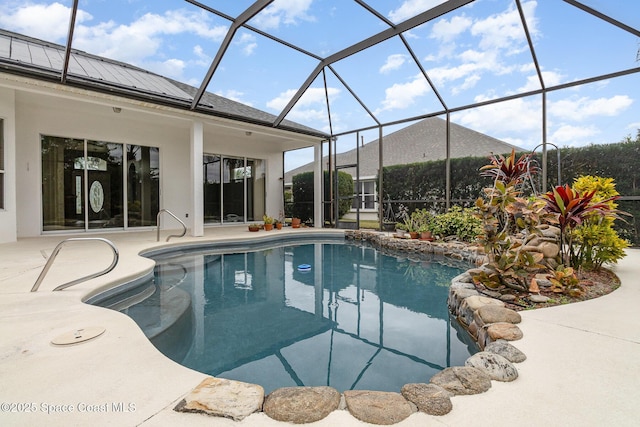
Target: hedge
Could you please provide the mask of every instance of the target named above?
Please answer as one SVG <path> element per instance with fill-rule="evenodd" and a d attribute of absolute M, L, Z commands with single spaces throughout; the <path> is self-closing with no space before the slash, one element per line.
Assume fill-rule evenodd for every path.
<path fill-rule="evenodd" d="M 640 196 L 640 129 L 635 139 L 628 137 L 620 143 L 560 149 L 562 183 L 573 183 L 574 179 L 582 175 L 591 175 L 614 178 L 617 191 L 623 196 Z M 418 208 L 426 208 L 436 212 L 444 212 L 446 195 L 446 160 L 391 166 L 383 168 L 384 200 L 404 204 L 411 211 Z M 470 206 L 481 193 L 483 187 L 491 185 L 490 178 L 479 176 L 479 169 L 488 163 L 488 157 L 468 157 L 451 159 L 451 199 L 454 205 Z M 626 222 L 616 220 L 616 228 L 622 238 L 628 239 L 634 246 L 640 245 L 639 231 L 640 211 L 640 200 L 620 200 L 618 208 L 632 215 L 625 218 Z M 557 150 L 548 150 L 547 189 L 553 188 L 557 183 Z M 536 159 L 541 163 L 541 154 L 536 152 Z M 542 186 L 537 182 L 538 190 Z"/>
<path fill-rule="evenodd" d="M 293 176 L 292 181 L 293 204 L 291 206 L 291 215 L 300 219 L 304 222 L 308 223 L 313 221 L 314 172 L 306 172 Z M 353 179 L 351 175 L 343 171 L 338 171 L 338 194 L 342 197 L 346 195 L 352 196 L 354 190 Z M 338 213 L 339 217 L 344 216 L 350 210 L 352 203 L 352 197 L 347 199 L 341 199 L 338 205 L 339 210 Z M 330 200 L 329 172 L 324 170 L 324 201 Z M 324 203 L 324 218 L 330 218 L 330 203 Z"/>

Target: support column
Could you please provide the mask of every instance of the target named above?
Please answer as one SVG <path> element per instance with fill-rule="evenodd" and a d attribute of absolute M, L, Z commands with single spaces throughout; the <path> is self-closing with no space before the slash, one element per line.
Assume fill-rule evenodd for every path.
<path fill-rule="evenodd" d="M 191 235 L 195 237 L 199 237 L 204 235 L 204 212 L 203 189 L 203 157 L 204 151 L 203 149 L 204 141 L 203 122 L 193 122 L 190 131 L 190 178 L 191 196 L 190 200 L 191 208 Z"/>
<path fill-rule="evenodd" d="M 322 143 L 314 144 L 314 217 L 313 221 L 316 228 L 323 228 L 323 182 L 322 159 Z"/>

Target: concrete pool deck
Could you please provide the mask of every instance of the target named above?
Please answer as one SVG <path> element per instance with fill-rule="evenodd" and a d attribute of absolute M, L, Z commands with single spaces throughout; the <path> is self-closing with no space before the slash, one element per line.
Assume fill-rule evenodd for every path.
<path fill-rule="evenodd" d="M 0 425 L 33 425 L 62 426 L 74 425 L 161 426 L 173 425 L 214 426 L 285 426 L 261 413 L 254 414 L 239 422 L 197 414 L 175 413 L 172 408 L 206 376 L 176 364 L 158 352 L 131 319 L 120 313 L 82 303 L 82 299 L 113 284 L 126 282 L 151 270 L 154 263 L 137 255 L 141 250 L 167 245 L 156 241 L 156 231 L 94 235 L 112 240 L 120 251 L 120 263 L 111 273 L 59 292 L 50 291 L 59 284 L 102 269 L 109 265 L 111 256 L 107 245 L 93 243 L 65 245 L 38 292 L 30 293 L 31 288 L 56 244 L 67 237 L 61 235 L 22 239 L 15 243 L 0 245 L 0 331 Z M 452 397 L 453 411 L 441 417 L 415 413 L 396 426 L 604 426 L 637 426 L 640 386 L 640 251 L 632 248 L 614 269 L 622 281 L 622 286 L 612 294 L 581 303 L 522 312 L 523 339 L 513 343 L 529 357 L 517 366 L 519 378 L 511 383 L 492 382 L 490 391 L 479 395 Z M 207 228 L 205 238 L 172 239 L 171 244 L 267 237 L 277 232 L 248 233 L 245 227 Z M 100 337 L 82 344 L 61 347 L 52 345 L 51 340 L 65 333 L 93 326 L 105 327 L 106 331 Z M 309 426 L 366 426 L 346 411 L 334 411 L 328 417 Z M 287 229 L 276 233 L 337 233 L 333 230 L 308 229 Z"/>

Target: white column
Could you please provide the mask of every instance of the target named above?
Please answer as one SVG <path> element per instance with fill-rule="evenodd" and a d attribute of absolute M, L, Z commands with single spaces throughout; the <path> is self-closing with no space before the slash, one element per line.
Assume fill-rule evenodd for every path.
<path fill-rule="evenodd" d="M 322 228 L 323 224 L 322 222 L 323 204 L 322 205 L 323 195 L 322 182 L 323 182 L 322 159 L 322 144 L 320 143 L 314 145 L 314 222 L 314 227 Z"/>
<path fill-rule="evenodd" d="M 204 230 L 203 179 L 203 153 L 204 155 L 203 142 L 203 122 L 193 122 L 191 127 L 190 136 L 190 158 L 191 196 L 190 200 L 191 206 L 191 235 L 195 237 L 204 236 Z"/>

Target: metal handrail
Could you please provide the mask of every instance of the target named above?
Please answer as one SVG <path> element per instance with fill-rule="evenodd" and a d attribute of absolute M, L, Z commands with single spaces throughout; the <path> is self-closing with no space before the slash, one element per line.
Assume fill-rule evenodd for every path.
<path fill-rule="evenodd" d="M 57 245 L 48 259 L 44 267 L 32 288 L 31 292 L 37 291 L 45 276 L 53 263 L 59 252 L 66 243 L 81 241 L 101 241 L 107 244 L 113 250 L 113 259 L 111 265 L 99 272 L 85 276 L 67 283 L 60 285 L 53 289 L 53 291 L 58 291 L 88 280 L 101 276 L 108 273 L 114 269 L 118 262 L 119 258 L 119 254 L 118 250 L 112 242 L 103 238 L 92 237 L 90 238 L 71 238 L 64 240 Z"/>
<path fill-rule="evenodd" d="M 169 235 L 166 240 L 168 242 L 171 237 L 178 237 L 178 238 L 182 237 L 186 234 L 187 230 L 185 223 L 181 220 L 174 214 L 168 210 L 167 209 L 163 209 L 158 212 L 157 217 L 157 241 L 160 241 L 160 217 L 162 213 L 166 213 L 173 217 L 175 219 L 181 224 L 183 228 L 183 232 L 181 234 L 177 235 Z"/>

